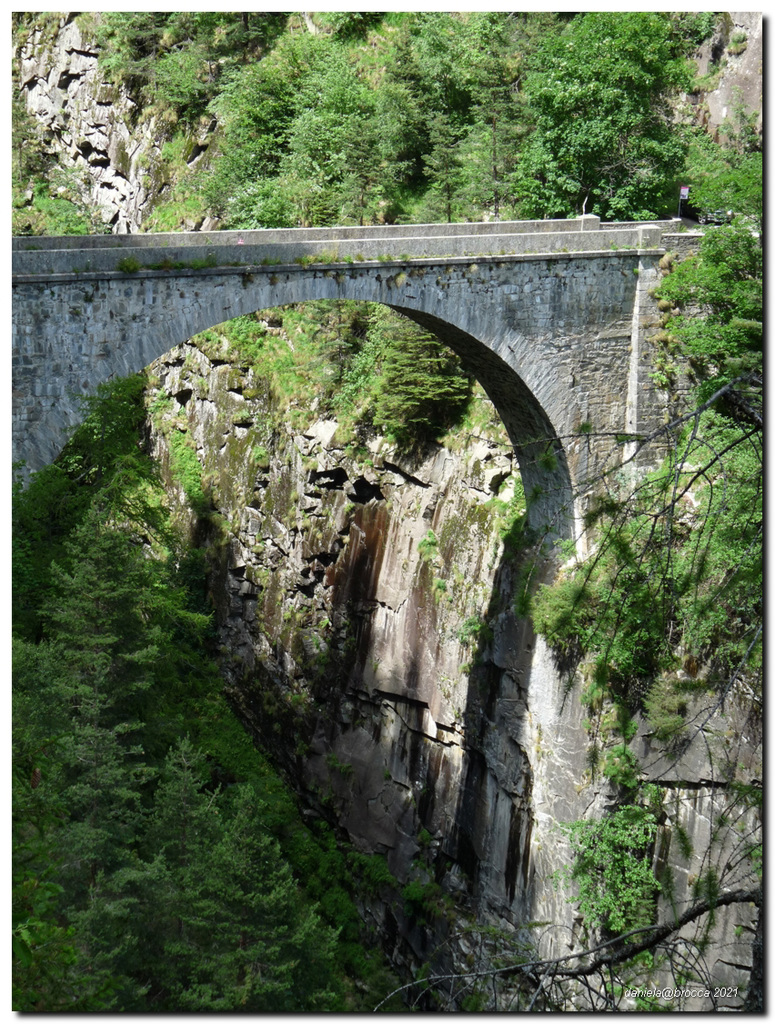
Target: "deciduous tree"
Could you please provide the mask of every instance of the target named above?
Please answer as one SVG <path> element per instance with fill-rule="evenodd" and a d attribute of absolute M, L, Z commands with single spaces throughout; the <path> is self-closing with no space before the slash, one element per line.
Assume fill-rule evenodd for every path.
<path fill-rule="evenodd" d="M 524 211 L 533 216 L 558 216 L 595 213 L 606 219 L 647 219 L 655 217 L 664 206 L 676 167 L 681 165 L 686 147 L 673 121 L 669 100 L 672 92 L 689 84 L 689 67 L 674 38 L 669 17 L 655 12 L 596 12 L 578 15 L 561 34 L 547 37 L 530 60 L 530 71 L 526 84 L 534 129 L 520 160 L 519 184 Z"/>

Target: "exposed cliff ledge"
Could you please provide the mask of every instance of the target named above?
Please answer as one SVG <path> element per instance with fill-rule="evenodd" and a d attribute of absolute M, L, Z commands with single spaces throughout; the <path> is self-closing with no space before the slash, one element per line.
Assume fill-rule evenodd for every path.
<path fill-rule="evenodd" d="M 21 50 L 19 83 L 29 110 L 44 127 L 48 143 L 64 163 L 83 173 L 84 186 L 93 205 L 99 209 L 102 220 L 116 232 L 128 232 L 139 228 L 150 195 L 158 192 L 160 183 L 154 178 L 153 169 L 160 156 L 152 118 L 140 131 L 129 125 L 137 112 L 131 99 L 121 90 L 104 81 L 98 70 L 96 49 L 83 34 L 73 15 L 63 15 L 60 29 L 53 40 L 47 40 L 41 30 L 34 31 Z"/>
<path fill-rule="evenodd" d="M 201 487 L 216 511 L 198 522 L 198 540 L 209 547 L 227 691 L 241 719 L 272 753 L 310 809 L 327 817 L 358 850 L 384 853 L 399 885 L 417 881 L 438 904 L 425 921 L 416 919 L 400 900 L 376 901 L 363 911 L 376 924 L 395 963 L 416 971 L 441 941 L 452 939 L 436 966 L 463 965 L 467 950 L 461 919 L 485 921 L 539 943 L 541 955 L 557 957 L 582 947 L 586 935 L 552 880 L 570 854 L 556 823 L 602 813 L 615 803 L 616 788 L 589 773 L 587 732 L 577 686 L 569 690 L 548 649 L 513 608 L 517 580 L 529 561 L 540 573 L 551 571 L 534 549 L 507 554 L 498 528 L 516 470 L 506 449 L 479 439 L 457 453 L 435 445 L 411 462 L 377 438 L 365 452 L 337 439 L 337 423 L 321 419 L 296 432 L 275 423 L 265 386 L 209 343 L 209 357 L 194 345 L 184 345 L 153 365 L 156 452 L 184 506 L 173 450 L 184 444 L 201 471 Z M 654 863 L 671 865 L 676 904 L 687 898 L 704 856 L 723 866 L 731 854 L 727 842 L 713 839 L 714 821 L 735 803 L 719 766 L 731 755 L 757 778 L 756 740 L 741 704 L 715 717 L 713 749 L 695 741 L 680 758 L 668 758 L 643 724 L 635 742 L 646 775 L 668 790 Z M 741 966 L 751 962 L 746 936 L 756 922 L 751 907 L 718 914 L 715 975 L 719 984 L 741 985 Z M 693 854 L 681 855 L 677 834 L 688 837 Z M 532 921 L 551 922 L 538 930 L 525 928 Z"/>
<path fill-rule="evenodd" d="M 762 130 L 763 28 L 761 12 L 733 12 L 722 16 L 713 37 L 702 46 L 696 57 L 698 75 L 710 78 L 710 87 L 694 95 L 691 100 L 697 108 L 696 119 L 716 134 L 734 119 L 738 105 L 746 116 L 757 115 L 757 128 Z"/>

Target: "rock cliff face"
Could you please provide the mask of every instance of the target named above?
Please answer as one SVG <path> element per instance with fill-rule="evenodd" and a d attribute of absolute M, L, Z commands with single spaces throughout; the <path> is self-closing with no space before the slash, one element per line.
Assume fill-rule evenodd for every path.
<path fill-rule="evenodd" d="M 466 737 L 472 730 L 485 738 L 490 720 L 524 705 L 535 639 L 525 621 L 517 623 L 507 605 L 519 561 L 505 562 L 499 531 L 518 479 L 509 450 L 494 441 L 476 440 L 462 455 L 434 445 L 411 464 L 378 439 L 359 455 L 337 439 L 337 423 L 320 419 L 301 433 L 268 435 L 261 384 L 228 363 L 214 367 L 197 348 L 185 346 L 154 367 L 165 393 L 177 396 L 166 420 L 193 440 L 215 503 L 229 530 L 214 587 L 224 644 L 231 654 L 227 674 L 235 699 L 252 725 L 320 807 L 334 806 L 338 820 L 358 845 L 386 853 L 395 875 L 405 880 L 421 847 L 417 835 L 426 827 L 436 848 L 467 861 L 471 875 L 478 874 L 485 837 L 474 820 L 484 811 L 478 793 L 488 783 L 464 760 Z M 511 836 L 525 848 L 530 836 L 529 768 L 517 744 L 493 750 Z M 515 866 L 505 867 L 505 851 L 498 869 L 515 892 Z M 508 696 L 499 697 L 501 668 L 508 676 Z M 472 785 L 476 798 L 467 805 L 462 793 Z M 159 434 L 159 457 L 167 457 Z"/>
<path fill-rule="evenodd" d="M 578 694 L 514 603 L 528 573 L 548 579 L 551 569 L 535 549 L 504 546 L 504 523 L 518 524 L 520 482 L 508 450 L 495 440 L 468 440 L 457 452 L 433 445 L 411 462 L 377 438 L 364 449 L 338 439 L 336 422 L 320 419 L 296 433 L 273 426 L 272 401 L 263 383 L 211 345 L 207 353 L 189 343 L 155 363 L 153 407 L 155 449 L 176 494 L 175 451 L 185 445 L 202 471 L 202 488 L 217 511 L 197 526 L 215 567 L 212 580 L 228 691 L 237 713 L 281 765 L 311 811 L 325 815 L 360 851 L 384 853 L 400 887 L 416 882 L 428 905 L 420 918 L 398 900 L 377 902 L 363 909 L 375 922 L 395 962 L 415 970 L 443 940 L 456 935 L 439 964 L 463 964 L 467 950 L 459 919 L 493 923 L 524 938 L 528 922 L 549 922 L 531 933 L 543 956 L 561 956 L 583 947 L 586 935 L 552 879 L 570 855 L 556 824 L 603 812 L 615 804 L 616 788 L 588 771 L 589 742 Z M 694 744 L 679 761 L 667 759 L 644 725 L 635 741 L 647 776 L 669 790 L 654 861 L 673 866 L 675 904 L 679 906 L 708 856 L 731 885 L 729 841 L 710 842 L 715 820 L 735 802 L 719 767 L 736 735 L 734 757 L 756 775 L 754 726 L 739 707 L 718 718 L 714 750 Z M 748 907 L 719 915 L 716 981 L 741 987 L 755 917 Z M 694 849 L 688 858 L 679 852 L 679 833 Z"/>
<path fill-rule="evenodd" d="M 59 30 L 52 39 L 39 30 L 34 32 L 21 50 L 19 83 L 28 107 L 45 130 L 48 143 L 64 163 L 82 173 L 85 190 L 105 223 L 118 233 L 137 230 L 151 196 L 158 193 L 159 183 L 154 174 L 154 167 L 159 164 L 160 153 L 155 138 L 153 118 L 138 131 L 133 124 L 138 112 L 133 102 L 123 91 L 104 81 L 98 70 L 96 49 L 84 36 L 74 15 L 63 15 Z"/>
<path fill-rule="evenodd" d="M 169 185 L 164 173 L 161 149 L 167 130 L 158 117 L 140 118 L 141 112 L 126 91 L 107 82 L 98 68 L 98 49 L 73 14 L 62 14 L 57 31 L 39 29 L 32 33 L 20 49 L 18 83 L 27 107 L 42 127 L 47 144 L 63 166 L 74 169 L 80 177 L 85 198 L 115 234 L 139 231 L 152 206 Z M 192 144 L 191 163 L 207 149 L 206 137 Z"/>
<path fill-rule="evenodd" d="M 733 120 L 738 106 L 747 116 L 758 115 L 757 126 L 761 131 L 763 66 L 763 29 L 761 12 L 732 12 L 721 17 L 715 35 L 702 46 L 697 56 L 698 74 L 708 75 L 718 68 L 717 75 L 706 92 L 696 94 L 691 100 L 697 108 L 697 120 L 718 132 L 725 124 Z"/>

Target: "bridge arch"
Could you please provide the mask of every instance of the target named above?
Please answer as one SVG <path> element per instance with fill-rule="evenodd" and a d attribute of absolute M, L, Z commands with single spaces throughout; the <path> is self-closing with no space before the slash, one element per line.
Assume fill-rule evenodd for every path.
<path fill-rule="evenodd" d="M 548 530 L 549 534 L 566 538 L 573 536 L 574 510 L 574 492 L 564 446 L 547 413 L 517 371 L 486 345 L 450 322 L 414 309 L 392 305 L 391 309 L 406 316 L 436 336 L 459 356 L 466 370 L 473 375 L 486 392 L 502 421 L 512 444 L 528 501 L 528 520 L 532 528 Z"/>
<path fill-rule="evenodd" d="M 490 344 L 471 333 L 459 321 L 476 321 L 476 317 L 459 318 L 457 303 L 437 299 L 436 305 L 443 314 L 427 312 L 428 290 L 411 292 L 407 274 L 388 266 L 383 274 L 365 274 L 340 267 L 312 271 L 300 276 L 297 271 L 270 274 L 271 302 L 267 301 L 265 283 L 243 279 L 239 288 L 220 291 L 194 312 L 171 318 L 162 349 L 150 339 L 152 358 L 141 357 L 141 363 L 129 372 L 137 372 L 175 345 L 230 319 L 269 308 L 323 300 L 343 301 L 350 300 L 380 303 L 405 316 L 436 336 L 459 356 L 466 370 L 479 381 L 500 416 L 514 449 L 528 499 L 528 518 L 531 526 L 565 538 L 573 535 L 573 488 L 565 450 L 549 414 L 517 368 Z M 471 264 L 464 270 L 471 274 Z"/>
<path fill-rule="evenodd" d="M 586 424 L 610 438 L 639 426 L 643 378 L 639 354 L 639 304 L 660 253 L 626 250 L 463 257 L 431 257 L 327 263 L 259 264 L 127 270 L 110 269 L 61 272 L 76 257 L 60 250 L 56 267 L 31 275 L 28 264 L 14 279 L 14 457 L 33 469 L 52 461 L 80 418 L 78 396 L 91 393 L 101 381 L 137 372 L 176 345 L 213 326 L 258 310 L 317 300 L 352 300 L 383 304 L 422 325 L 452 348 L 490 396 L 511 438 L 529 495 L 531 525 L 548 527 L 556 536 L 573 536 L 573 493 L 610 457 L 612 445 L 597 445 L 594 453 L 580 438 Z"/>

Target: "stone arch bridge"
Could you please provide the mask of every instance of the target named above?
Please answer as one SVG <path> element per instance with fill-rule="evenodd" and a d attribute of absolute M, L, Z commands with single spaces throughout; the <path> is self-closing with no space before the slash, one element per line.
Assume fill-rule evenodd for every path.
<path fill-rule="evenodd" d="M 601 224 L 596 216 L 569 220 L 476 224 L 365 227 L 13 239 L 13 458 L 30 472 L 52 461 L 80 420 L 79 399 L 111 377 L 133 374 L 186 338 L 241 314 L 304 301 L 347 299 L 383 303 L 427 328 L 455 350 L 483 386 L 499 412 L 514 445 L 531 505 L 531 519 L 559 535 L 572 536 L 579 495 L 604 465 L 620 457 L 624 437 L 651 432 L 661 420 L 660 402 L 650 380 L 647 336 L 659 316 L 649 291 L 657 281 L 659 260 L 667 246 L 672 222 Z"/>

